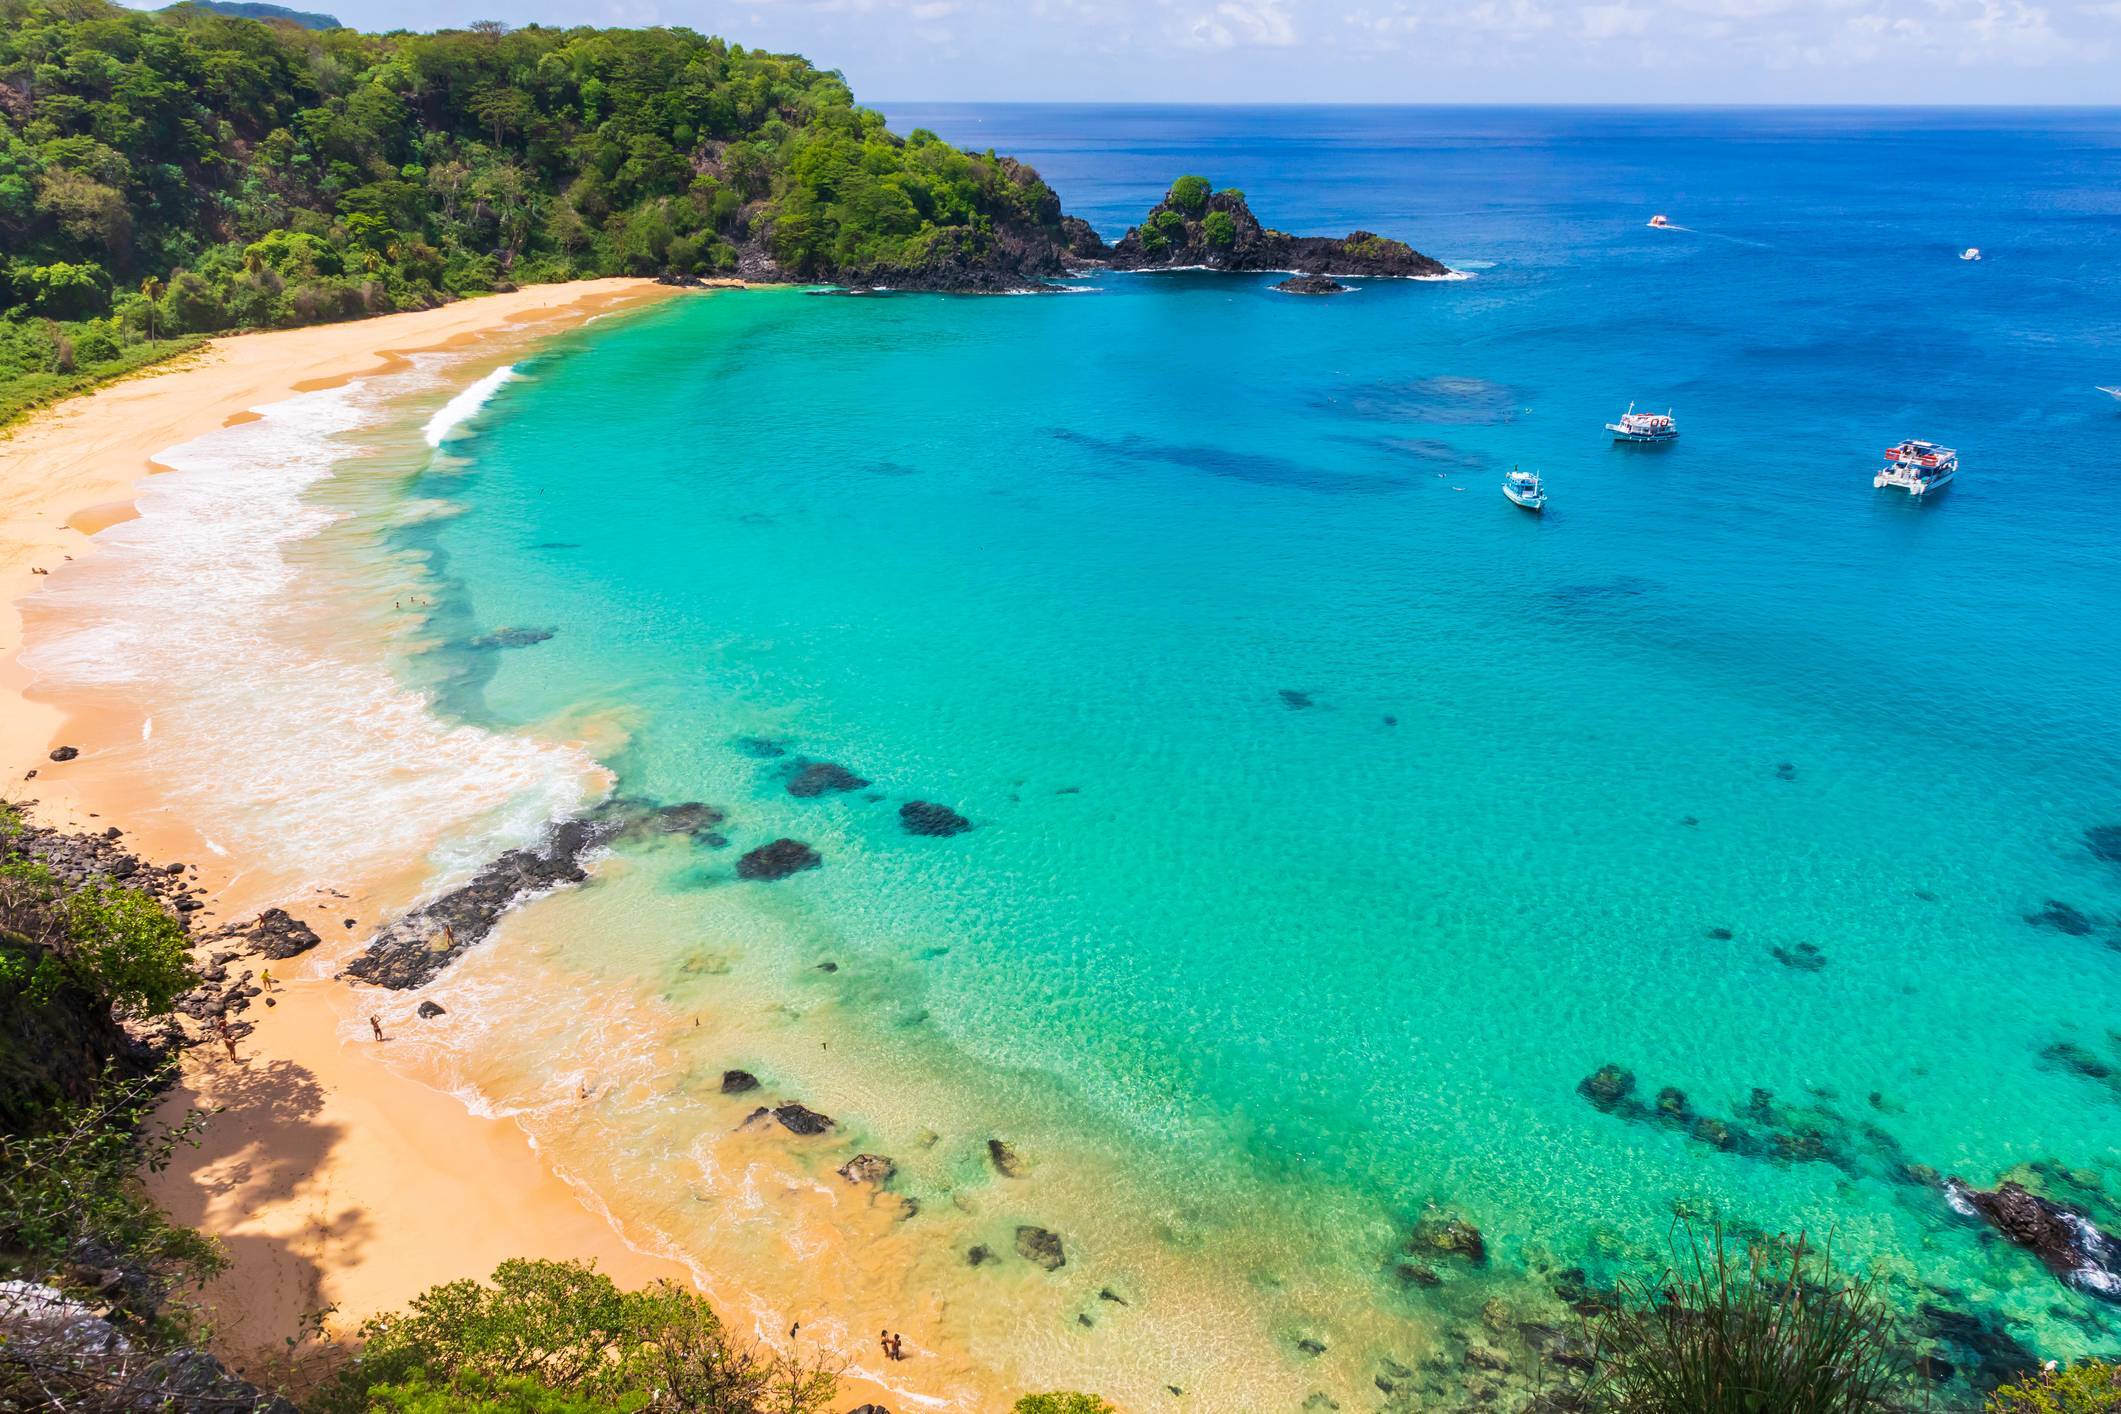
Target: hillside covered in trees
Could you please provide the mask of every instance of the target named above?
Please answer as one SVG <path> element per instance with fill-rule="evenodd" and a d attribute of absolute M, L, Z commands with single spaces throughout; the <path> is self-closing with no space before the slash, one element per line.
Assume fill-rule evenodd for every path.
<path fill-rule="evenodd" d="M 154 339 L 408 309 L 512 285 L 602 274 L 727 274 L 943 289 L 1009 289 L 1061 271 L 1071 238 L 1091 240 L 1034 171 L 1008 158 L 963 152 L 922 131 L 895 137 L 833 71 L 683 30 L 505 29 L 378 35 L 235 18 L 192 4 L 148 14 L 93 0 L 0 0 L 0 388 L 0 415 Z"/>

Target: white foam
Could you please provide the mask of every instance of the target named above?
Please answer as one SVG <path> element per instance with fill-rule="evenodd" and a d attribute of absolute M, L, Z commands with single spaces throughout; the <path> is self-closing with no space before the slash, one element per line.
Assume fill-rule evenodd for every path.
<path fill-rule="evenodd" d="M 345 880 L 426 860 L 433 888 L 467 875 L 501 849 L 534 840 L 552 818 L 576 811 L 605 785 L 600 766 L 574 748 L 441 720 L 425 695 L 400 684 L 378 650 L 373 629 L 339 630 L 361 622 L 343 587 L 300 576 L 291 555 L 335 520 L 311 491 L 359 448 L 347 434 L 384 414 L 386 398 L 433 379 L 433 361 L 411 372 L 299 396 L 255 410 L 257 418 L 167 450 L 156 459 L 171 470 L 141 485 L 137 516 L 98 535 L 99 551 L 52 575 L 23 662 L 44 684 L 62 690 L 114 688 L 146 698 L 156 729 L 130 750 L 172 809 L 223 850 L 281 880 Z M 472 391 L 492 392 L 505 368 L 458 394 L 427 426 L 430 438 L 452 408 L 461 422 Z"/>
<path fill-rule="evenodd" d="M 520 377 L 513 365 L 503 365 L 473 383 L 454 396 L 428 420 L 423 429 L 423 435 L 428 447 L 438 448 L 449 435 L 477 414 L 505 383 Z"/>

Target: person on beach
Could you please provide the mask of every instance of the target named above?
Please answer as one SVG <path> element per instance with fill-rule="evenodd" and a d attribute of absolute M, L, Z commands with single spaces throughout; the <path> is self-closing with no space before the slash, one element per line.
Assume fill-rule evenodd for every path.
<path fill-rule="evenodd" d="M 379 1019 L 376 1015 L 372 1014 L 369 1018 L 375 1041 L 380 1042 L 387 1040 Z"/>
<path fill-rule="evenodd" d="M 260 978 L 263 990 L 268 993 L 273 991 L 273 979 L 269 969 L 261 970 Z"/>
<path fill-rule="evenodd" d="M 879 1335 L 880 1348 L 887 1358 L 892 1358 L 891 1342 L 888 1330 L 880 1330 Z"/>
<path fill-rule="evenodd" d="M 893 1333 L 890 1342 L 890 1357 L 896 1361 L 904 1359 L 902 1343 L 902 1336 L 897 1333 Z"/>
<path fill-rule="evenodd" d="M 232 1063 L 238 1063 L 238 1057 L 234 1038 L 225 1012 L 216 1013 L 214 1024 L 216 1032 L 223 1042 Z"/>

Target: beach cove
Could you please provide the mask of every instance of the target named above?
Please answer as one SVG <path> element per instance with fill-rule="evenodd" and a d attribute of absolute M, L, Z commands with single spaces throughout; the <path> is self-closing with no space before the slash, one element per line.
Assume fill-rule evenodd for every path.
<path fill-rule="evenodd" d="M 22 501 L 15 560 L 56 571 L 26 613 L 33 693 L 6 761 L 67 820 L 118 820 L 152 855 L 200 863 L 219 918 L 283 902 L 328 935 L 254 1037 L 260 1072 L 319 1077 L 272 1088 L 160 1192 L 238 1246 L 229 1312 L 264 1345 L 289 1308 L 336 1301 L 342 1321 L 527 1250 L 595 1256 L 628 1281 L 683 1269 L 740 1328 L 870 1359 L 879 1323 L 909 1334 L 887 1402 L 984 1410 L 1002 1389 L 1095 1386 L 1133 1407 L 1345 1407 L 1533 1385 L 1573 1297 L 1656 1263 L 1673 1219 L 1835 1234 L 1837 1252 L 1894 1280 L 1922 1349 L 1957 1372 L 2101 1347 L 2112 1318 L 1943 1200 L 1946 1173 L 1984 1187 L 2024 1164 L 2109 1193 L 2116 880 L 2092 833 L 2114 817 L 2112 545 L 2033 494 L 2047 443 L 2106 431 L 2067 381 L 2103 336 L 2078 249 L 2030 245 L 1945 304 L 1958 324 L 1918 362 L 1864 332 L 1945 280 L 1888 224 L 1803 254 L 1806 192 L 1763 217 L 1710 123 L 1641 161 L 1691 173 L 1694 232 L 1582 231 L 1591 194 L 1550 180 L 1556 147 L 1610 181 L 1632 121 L 1489 116 L 1412 141 L 1333 115 L 1307 151 L 1400 140 L 1424 156 L 1401 184 L 1249 147 L 1242 113 L 1203 133 L 1190 114 L 1115 168 L 1080 115 L 946 110 L 909 116 L 964 142 L 993 125 L 1113 229 L 1196 152 L 1298 228 L 1401 230 L 1475 278 L 1292 301 L 1259 275 L 1104 276 L 1047 299 L 856 298 L 767 289 L 557 312 L 591 291 L 527 291 L 497 324 L 553 315 L 340 387 L 318 386 L 452 337 L 440 326 L 334 325 L 334 350 L 250 356 L 250 383 L 161 405 L 152 378 L 108 390 L 93 440 L 26 442 L 42 458 L 126 459 L 75 505 Z M 323 976 L 396 912 L 608 794 L 689 823 L 619 841 L 416 992 L 351 991 Z M 1951 500 L 1918 510 L 1869 492 L 1870 430 L 1911 424 L 1982 456 Z M 287 529 L 266 575 L 183 601 L 232 515 Z M 2067 140 L 2028 131 L 1991 206 L 2038 205 L 2077 190 Z M 1677 403 L 1686 440 L 1646 456 L 1595 437 L 1619 386 Z M 1517 459 L 1546 469 L 1557 499 L 1543 522 L 1509 508 L 1493 483 Z M 787 837 L 823 861 L 776 883 L 740 877 L 737 859 Z M 1773 492 L 1733 498 L 1722 475 L 1778 444 Z M 1994 439 L 1965 410 L 1977 389 L 2009 388 L 2013 437 Z M 133 521 L 115 519 L 142 460 L 175 448 Z M 251 501 L 260 466 L 300 475 L 300 496 Z M 792 1104 L 836 1121 L 821 1135 L 755 1113 Z M 1656 298 L 1703 312 L 1651 325 L 1619 313 Z M 213 632 L 166 662 L 174 609 Z M 1746 136 L 1817 156 L 1796 119 Z M 395 1038 L 381 1066 L 362 1040 L 372 1010 Z M 1882 150 L 1954 140 L 1883 126 Z M 150 716 L 128 697 L 179 683 Z"/>

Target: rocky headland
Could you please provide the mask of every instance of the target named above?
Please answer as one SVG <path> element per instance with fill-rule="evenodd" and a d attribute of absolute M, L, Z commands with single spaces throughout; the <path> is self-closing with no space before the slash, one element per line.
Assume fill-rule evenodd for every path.
<path fill-rule="evenodd" d="M 1398 240 L 1361 230 L 1336 238 L 1293 235 L 1264 226 L 1252 212 L 1242 191 L 1211 191 L 1205 178 L 1186 176 L 1174 183 L 1162 201 L 1116 243 L 1093 258 L 1107 268 L 1128 272 L 1200 268 L 1239 272 L 1291 271 L 1319 277 L 1350 276 L 1405 278 L 1442 278 L 1452 273 L 1447 266 Z M 1297 290 L 1301 293 L 1332 293 L 1321 286 Z"/>

